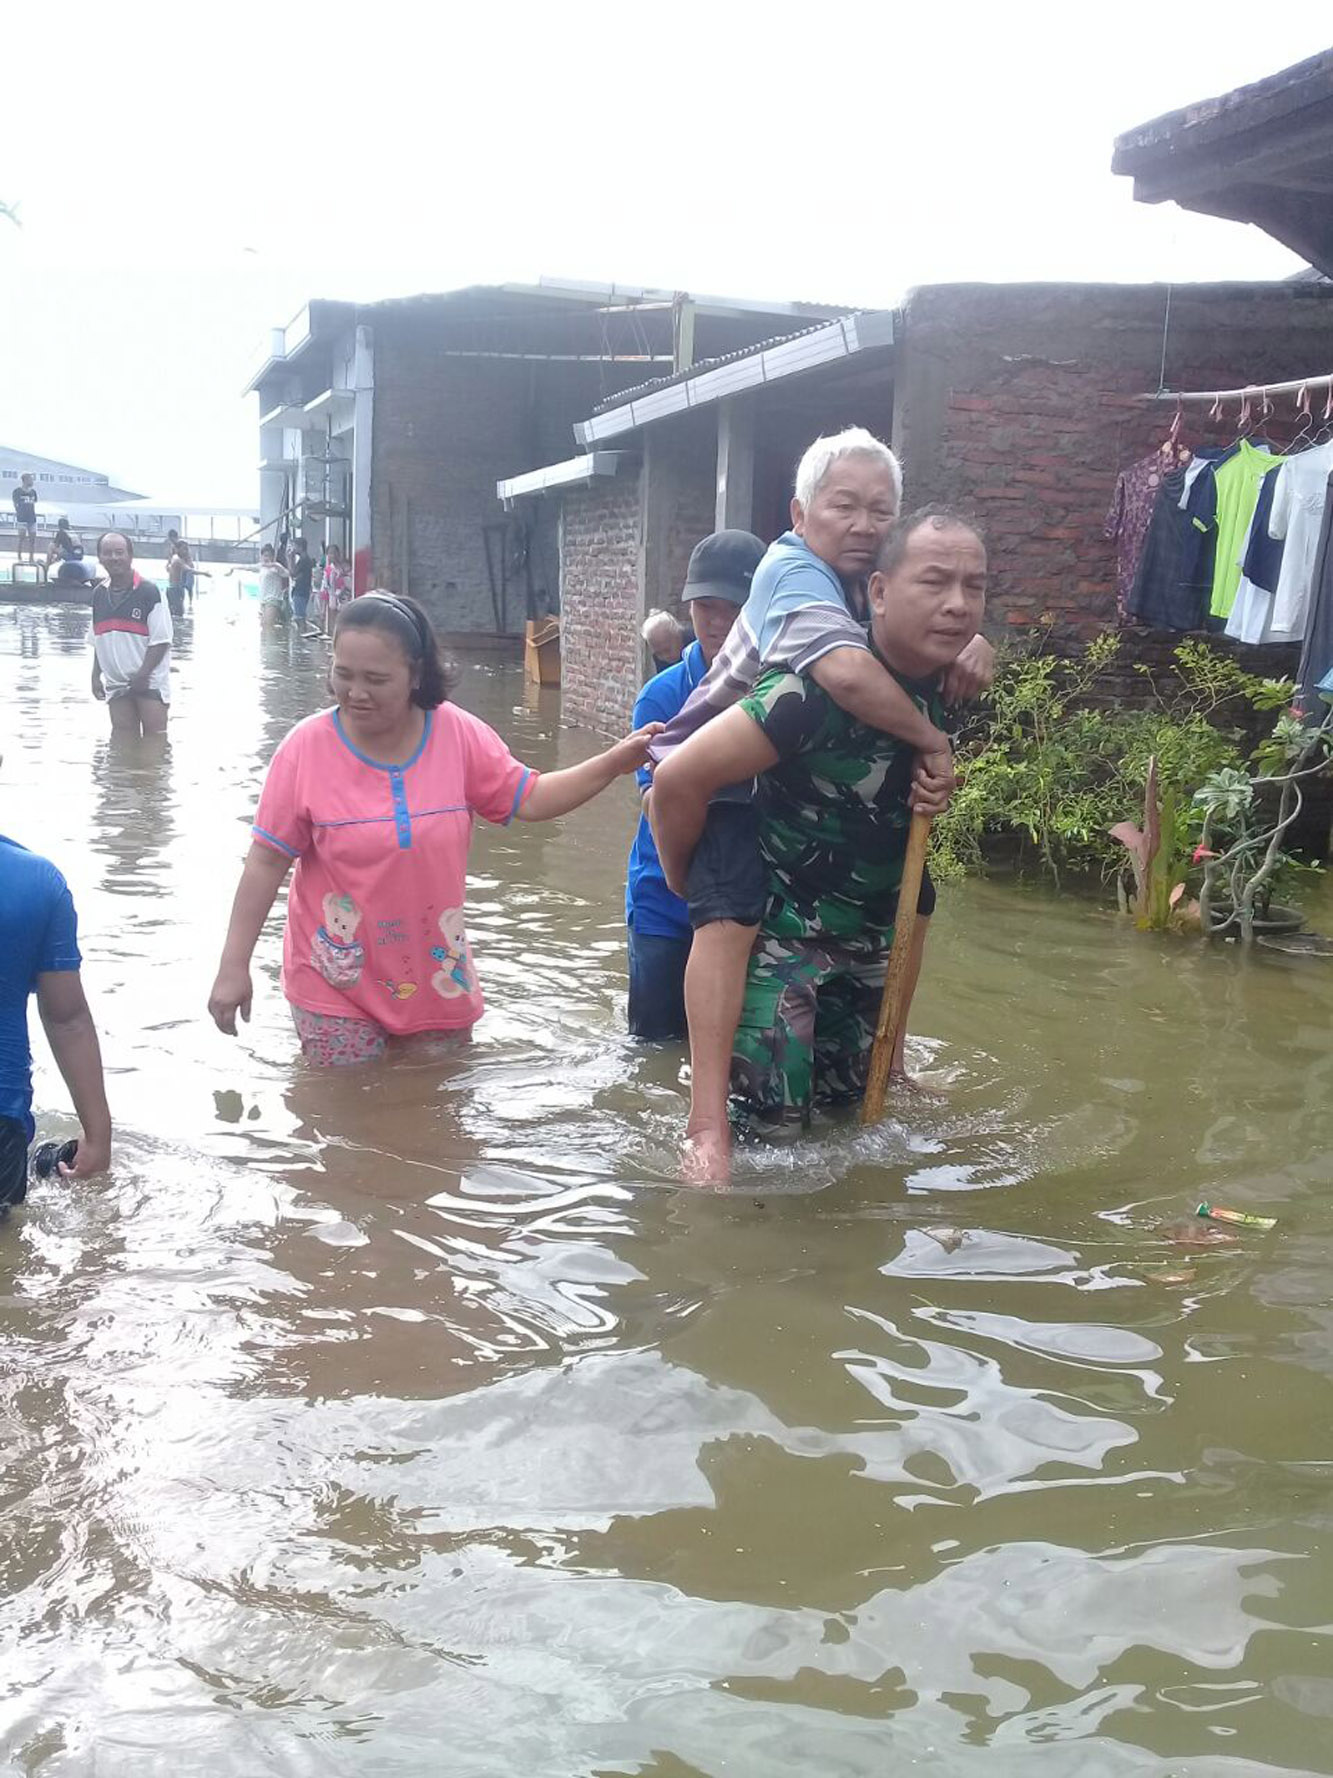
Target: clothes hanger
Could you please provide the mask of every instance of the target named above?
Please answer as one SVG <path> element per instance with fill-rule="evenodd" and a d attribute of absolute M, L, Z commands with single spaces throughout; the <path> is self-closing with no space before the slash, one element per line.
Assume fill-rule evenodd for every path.
<path fill-rule="evenodd" d="M 1261 406 L 1257 422 L 1257 427 L 1260 434 L 1259 443 L 1272 450 L 1271 444 L 1262 436 L 1267 422 L 1275 412 L 1275 407 L 1266 386 L 1262 391 Z"/>
<path fill-rule="evenodd" d="M 1314 421 L 1308 384 L 1304 384 L 1299 391 L 1295 402 L 1297 417 L 1303 416 L 1303 422 L 1285 449 L 1284 454 L 1290 456 L 1299 452 L 1303 446 L 1313 443 Z"/>
<path fill-rule="evenodd" d="M 1159 448 L 1158 455 L 1164 469 L 1182 468 L 1188 464 L 1193 454 L 1190 448 L 1180 440 L 1184 416 L 1183 402 L 1177 397 L 1175 412 L 1166 437 Z"/>

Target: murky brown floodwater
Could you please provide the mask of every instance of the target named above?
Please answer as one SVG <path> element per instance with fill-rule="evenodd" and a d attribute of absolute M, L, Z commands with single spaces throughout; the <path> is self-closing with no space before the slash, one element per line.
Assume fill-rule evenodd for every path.
<path fill-rule="evenodd" d="M 1333 1772 L 1333 1044 L 1333 965 L 1154 942 L 1081 905 L 983 883 L 946 894 L 918 1012 L 918 1060 L 949 1083 L 948 1101 L 867 1135 L 844 1125 L 746 1163 L 743 1194 L 702 1196 L 672 1185 L 680 1056 L 626 1043 L 620 889 L 634 797 L 626 786 L 555 827 L 479 832 L 470 921 L 492 1007 L 474 1042 L 337 1079 L 300 1068 L 277 981 L 278 924 L 261 943 L 255 1022 L 236 1043 L 217 1035 L 203 1010 L 263 763 L 290 722 L 322 701 L 318 656 L 304 641 L 266 641 L 224 580 L 183 627 L 166 759 L 114 753 L 87 687 L 86 613 L 0 608 L 0 828 L 56 857 L 74 884 L 119 1131 L 115 1175 L 91 1189 L 44 1185 L 0 1233 L 4 1537 L 0 1549 L 0 1749 L 7 1771 L 46 1778 L 656 1774 L 1198 1775 Z M 535 764 L 569 763 L 585 747 L 510 669 L 472 664 L 460 695 Z M 1185 1255 L 1164 1246 L 1157 1225 L 1207 1195 L 1279 1216 L 1277 1232 Z M 62 1089 L 43 1053 L 37 1099 L 47 1133 L 68 1129 Z M 968 1231 L 952 1252 L 925 1232 L 944 1223 Z M 1185 1266 L 1191 1283 L 1145 1282 L 1146 1272 Z"/>

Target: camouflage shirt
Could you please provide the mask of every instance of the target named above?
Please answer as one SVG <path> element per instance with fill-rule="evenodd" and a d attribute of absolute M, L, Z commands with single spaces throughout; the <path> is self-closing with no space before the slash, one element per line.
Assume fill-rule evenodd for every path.
<path fill-rule="evenodd" d="M 776 938 L 831 937 L 853 949 L 878 949 L 892 930 L 910 819 L 907 800 L 915 757 L 910 745 L 847 714 L 811 679 L 777 669 L 763 674 L 741 705 L 779 753 L 778 763 L 759 778 L 757 798 L 761 847 L 769 875 L 769 901 L 761 932 Z M 937 725 L 943 718 L 935 681 L 911 682 L 895 674 L 903 688 Z"/>

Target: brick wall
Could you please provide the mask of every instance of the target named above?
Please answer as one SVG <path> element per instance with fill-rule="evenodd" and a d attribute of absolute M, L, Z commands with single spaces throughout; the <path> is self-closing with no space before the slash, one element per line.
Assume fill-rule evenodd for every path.
<path fill-rule="evenodd" d="M 557 598 L 556 500 L 529 501 L 507 516 L 494 494 L 497 480 L 576 454 L 572 425 L 586 416 L 611 384 L 622 384 L 641 371 L 633 367 L 446 355 L 448 318 L 429 305 L 406 304 L 379 314 L 375 322 L 375 388 L 371 488 L 374 571 L 377 582 L 420 599 L 442 632 L 496 632 L 483 526 L 505 525 L 505 537 L 493 535 L 491 549 L 497 564 L 502 540 L 510 556 L 509 584 L 500 626 L 507 635 L 521 634 L 527 608 L 527 575 L 522 571 L 518 531 L 529 533 L 533 591 L 552 609 Z"/>
<path fill-rule="evenodd" d="M 598 480 L 586 489 L 572 489 L 564 496 L 562 589 L 562 720 L 607 735 L 623 732 L 641 683 L 639 624 L 640 474 L 634 466 L 622 464 L 616 477 Z"/>
<path fill-rule="evenodd" d="M 680 596 L 693 546 L 715 528 L 716 414 L 711 411 L 664 422 L 647 433 L 646 453 L 641 470 L 623 464 L 617 477 L 565 495 L 561 580 L 563 721 L 608 735 L 624 733 L 634 701 L 652 665 L 640 640 L 641 623 L 648 609 L 661 608 L 684 614 Z"/>
<path fill-rule="evenodd" d="M 912 293 L 904 307 L 894 436 L 904 460 L 907 505 L 942 499 L 976 512 L 991 536 L 993 581 L 988 626 L 993 632 L 1052 623 L 1057 637 L 1078 638 L 1115 619 L 1114 553 L 1102 530 L 1118 472 L 1161 442 L 1172 416 L 1172 407 L 1145 408 L 1132 397 L 1158 386 L 1163 347 L 1166 286 L 932 286 Z M 1317 284 L 1185 286 L 1173 290 L 1166 342 L 1166 382 L 1173 387 L 1224 387 L 1294 378 L 1326 368 L 1333 342 L 1333 291 Z M 1234 435 L 1234 410 L 1218 432 L 1196 408 L 1187 421 L 1187 440 Z M 1287 436 L 1279 419 L 1268 430 L 1277 443 Z"/>

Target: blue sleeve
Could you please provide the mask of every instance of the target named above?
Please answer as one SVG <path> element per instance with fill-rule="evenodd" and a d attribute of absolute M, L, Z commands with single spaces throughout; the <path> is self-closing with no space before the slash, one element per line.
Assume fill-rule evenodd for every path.
<path fill-rule="evenodd" d="M 636 729 L 652 721 L 667 723 L 678 713 L 690 692 L 678 667 L 670 667 L 649 680 L 641 690 L 633 709 L 632 727 Z M 651 770 L 641 767 L 636 773 L 636 780 L 641 793 L 650 787 L 652 780 Z"/>
<path fill-rule="evenodd" d="M 45 929 L 36 959 L 36 973 L 77 971 L 82 963 L 77 940 L 77 916 L 72 897 L 63 877 L 53 866 Z"/>

